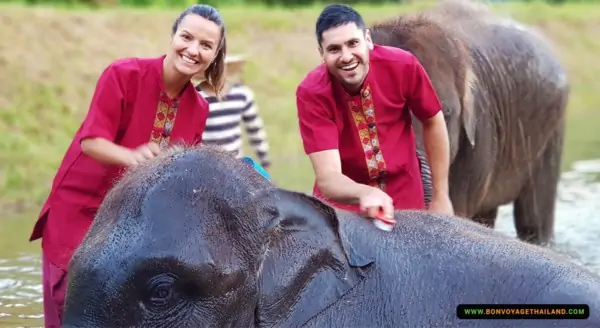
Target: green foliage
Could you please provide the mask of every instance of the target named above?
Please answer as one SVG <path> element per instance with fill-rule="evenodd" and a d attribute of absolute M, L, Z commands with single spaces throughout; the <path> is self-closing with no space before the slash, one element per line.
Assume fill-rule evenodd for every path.
<path fill-rule="evenodd" d="M 99 6 L 115 6 L 113 5 L 132 7 L 181 7 L 197 3 L 203 3 L 221 7 L 233 5 L 261 5 L 272 6 L 295 7 L 309 6 L 321 4 L 322 5 L 330 3 L 344 3 L 352 5 L 359 4 L 367 5 L 371 4 L 375 5 L 386 4 L 413 3 L 416 1 L 406 0 L 347 0 L 343 1 L 329 0 L 201 0 L 197 1 L 191 0 L 23 0 L 26 4 L 49 5 L 56 5 Z M 493 3 L 523 3 L 538 2 L 554 4 L 577 3 L 587 3 L 600 2 L 599 0 L 486 0 Z"/>

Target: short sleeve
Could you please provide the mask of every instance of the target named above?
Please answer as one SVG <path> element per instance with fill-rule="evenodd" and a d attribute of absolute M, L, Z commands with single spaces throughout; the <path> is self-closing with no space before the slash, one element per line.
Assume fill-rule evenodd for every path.
<path fill-rule="evenodd" d="M 111 65 L 103 71 L 97 83 L 89 108 L 88 113 L 82 125 L 80 132 L 80 141 L 86 138 L 93 138 L 100 137 L 111 141 L 115 141 L 119 127 L 124 101 L 124 91 L 120 79 L 119 73 L 115 65 Z"/>
<path fill-rule="evenodd" d="M 325 150 L 338 149 L 338 131 L 337 126 L 328 112 L 326 101 L 323 100 L 324 96 L 312 95 L 306 89 L 298 88 L 296 93 L 297 111 L 300 133 L 306 155 L 312 153 Z"/>
<path fill-rule="evenodd" d="M 413 56 L 412 64 L 408 66 L 412 72 L 410 81 L 410 85 L 407 86 L 407 104 L 415 116 L 421 121 L 425 121 L 437 114 L 442 108 L 440 101 L 429 77 L 425 70 L 416 57 Z"/>

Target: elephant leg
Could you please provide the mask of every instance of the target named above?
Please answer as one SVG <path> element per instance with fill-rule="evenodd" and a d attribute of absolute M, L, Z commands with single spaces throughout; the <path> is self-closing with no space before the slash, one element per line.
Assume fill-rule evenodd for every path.
<path fill-rule="evenodd" d="M 426 208 L 428 208 L 432 197 L 433 187 L 432 180 L 431 169 L 427 160 L 426 154 L 424 151 L 417 148 L 416 154 L 419 161 L 421 177 L 423 188 Z"/>
<path fill-rule="evenodd" d="M 498 212 L 498 208 L 497 207 L 485 212 L 481 212 L 474 216 L 472 220 L 478 223 L 493 229 L 495 227 L 495 223 L 497 216 Z"/>
<path fill-rule="evenodd" d="M 559 129 L 549 142 L 546 148 L 533 164 L 529 173 L 529 177 L 514 204 L 514 222 L 518 238 L 529 243 L 540 245 L 547 245 L 553 239 L 555 215 L 555 205 L 558 185 L 560 178 L 560 170 L 563 142 L 563 130 Z"/>

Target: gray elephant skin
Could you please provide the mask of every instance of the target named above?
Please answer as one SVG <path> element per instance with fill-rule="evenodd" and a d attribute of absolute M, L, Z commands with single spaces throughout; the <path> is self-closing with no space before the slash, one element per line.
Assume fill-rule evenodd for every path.
<path fill-rule="evenodd" d="M 600 277 L 550 250 L 507 237 L 467 219 L 437 215 L 424 211 L 399 211 L 394 215 L 399 224 L 390 232 L 379 231 L 370 220 L 348 212 L 337 211 L 312 196 L 277 188 L 252 169 L 230 155 L 209 147 L 173 150 L 130 171 L 109 193 L 100 208 L 90 230 L 70 262 L 63 328 L 145 327 L 341 327 L 516 327 L 600 327 Z M 592 310 L 588 320 L 505 321 L 456 319 L 456 306 L 462 303 L 545 303 L 588 304 Z"/>
<path fill-rule="evenodd" d="M 542 245 L 552 242 L 554 231 L 555 204 L 560 171 L 565 125 L 565 115 L 570 89 L 566 73 L 549 44 L 540 33 L 515 21 L 495 15 L 483 5 L 460 1 L 444 1 L 436 7 L 417 13 L 408 14 L 375 24 L 370 28 L 373 41 L 378 44 L 397 47 L 413 52 L 429 75 L 442 103 L 451 145 L 451 164 L 449 177 L 450 195 L 456 214 L 470 218 L 493 228 L 499 206 L 512 203 L 517 236 L 524 241 Z M 413 118 L 419 148 L 422 149 L 422 130 L 419 121 Z"/>

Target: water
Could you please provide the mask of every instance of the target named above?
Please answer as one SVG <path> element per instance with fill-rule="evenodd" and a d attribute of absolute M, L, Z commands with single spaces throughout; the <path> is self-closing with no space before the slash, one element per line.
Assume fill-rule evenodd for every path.
<path fill-rule="evenodd" d="M 575 162 L 571 171 L 563 173 L 557 203 L 557 216 L 555 244 L 553 248 L 571 257 L 573 261 L 583 265 L 600 274 L 600 207 L 600 160 Z M 30 222 L 24 222 L 16 220 L 0 221 L 0 255 L 0 327 L 39 327 L 43 325 L 41 300 L 42 292 L 40 277 L 41 273 L 39 251 L 39 243 L 27 244 L 25 240 L 31 228 Z M 511 236 L 515 236 L 514 226 L 512 220 L 512 206 L 505 206 L 499 210 L 500 216 L 497 225 L 498 230 Z"/>
<path fill-rule="evenodd" d="M 600 274 L 600 224 L 600 160 L 574 162 L 573 170 L 563 173 L 561 182 L 558 192 L 555 229 L 555 243 L 552 248 L 571 257 L 574 262 L 581 264 Z M 512 206 L 505 206 L 499 209 L 500 218 L 496 229 L 511 236 L 516 236 L 512 215 Z"/>
<path fill-rule="evenodd" d="M 43 319 L 41 303 L 42 301 L 42 287 L 40 281 L 41 271 L 39 255 L 34 254 L 14 254 L 14 258 L 4 259 L 0 259 L 0 327 L 41 327 L 43 324 Z"/>

